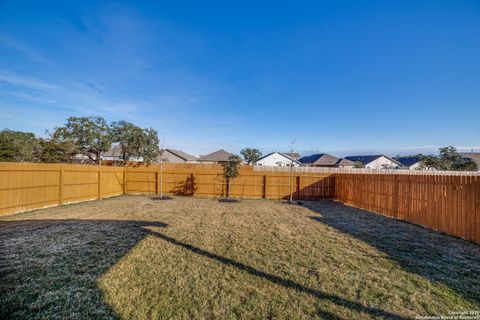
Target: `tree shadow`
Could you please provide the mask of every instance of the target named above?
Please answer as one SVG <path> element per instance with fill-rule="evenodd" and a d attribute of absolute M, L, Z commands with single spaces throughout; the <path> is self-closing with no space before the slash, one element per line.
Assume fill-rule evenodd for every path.
<path fill-rule="evenodd" d="M 197 190 L 198 189 L 195 177 L 192 173 L 185 180 L 178 182 L 175 183 L 174 187 L 173 194 L 177 196 L 193 196 Z"/>
<path fill-rule="evenodd" d="M 163 223 L 157 222 L 122 220 L 19 220 L 15 221 L 0 221 L 0 319 L 50 318 L 82 318 L 119 319 L 115 313 L 104 301 L 102 292 L 97 286 L 97 279 L 111 267 L 149 233 L 148 227 L 166 227 Z"/>
<path fill-rule="evenodd" d="M 308 294 L 318 299 L 329 301 L 339 306 L 372 316 L 379 317 L 383 317 L 387 319 L 407 319 L 399 315 L 380 309 L 372 307 L 368 307 L 356 302 L 342 298 L 338 296 L 324 292 L 304 286 L 291 280 L 282 278 L 254 268 L 250 266 L 229 258 L 221 256 L 184 242 L 175 239 L 159 232 L 152 232 L 153 235 L 174 245 L 188 250 L 194 253 L 216 261 L 225 265 L 237 268 L 239 270 L 261 278 L 288 289 L 292 289 L 299 292 Z M 329 312 L 325 312 L 321 310 L 317 310 L 317 314 L 321 316 L 329 316 L 326 318 L 335 319 L 342 319 Z"/>
<path fill-rule="evenodd" d="M 444 234 L 416 225 L 332 201 L 307 202 L 302 205 L 319 215 L 309 217 L 313 220 L 328 225 L 365 243 L 388 255 L 388 257 L 397 263 L 406 271 L 417 274 L 433 282 L 443 283 L 465 298 L 475 303 L 480 303 L 480 246 L 470 242 Z"/>
<path fill-rule="evenodd" d="M 318 200 L 333 199 L 335 194 L 335 177 L 332 175 L 319 178 L 321 177 L 303 177 L 303 180 L 307 178 L 317 180 L 313 182 L 306 185 L 303 182 L 301 187 L 300 183 L 300 176 L 294 176 L 292 188 L 292 199 L 297 200 Z M 281 198 L 284 200 L 290 200 L 290 194 L 289 192 Z"/>
<path fill-rule="evenodd" d="M 180 241 L 159 232 L 157 228 L 168 226 L 160 222 L 121 220 L 70 220 L 32 220 L 0 221 L 0 319 L 46 318 L 84 318 L 119 319 L 118 315 L 105 303 L 102 290 L 98 287 L 97 280 L 123 257 L 130 250 L 147 235 L 153 235 L 169 243 L 183 248 L 197 254 L 271 282 L 285 288 L 308 294 L 318 299 L 327 301 L 359 313 L 391 319 L 404 319 L 403 317 L 377 308 L 365 306 L 357 302 L 345 299 L 335 295 L 306 287 L 291 280 L 270 274 L 229 258 L 224 257 Z M 334 314 L 323 310 L 317 310 L 317 316 L 333 319 L 341 319 Z"/>

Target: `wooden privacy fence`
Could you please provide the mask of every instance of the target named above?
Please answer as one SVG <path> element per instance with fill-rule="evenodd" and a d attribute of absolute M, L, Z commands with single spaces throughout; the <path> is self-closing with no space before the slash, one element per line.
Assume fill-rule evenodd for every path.
<path fill-rule="evenodd" d="M 4 214 L 63 204 L 103 198 L 123 194 L 125 169 L 120 167 L 93 166 L 87 165 L 53 164 L 11 163 L 0 163 L 0 214 Z"/>
<path fill-rule="evenodd" d="M 241 169 L 239 177 L 229 184 L 231 197 L 247 198 L 288 199 L 291 189 L 294 199 L 312 200 L 323 199 L 334 199 L 347 204 L 424 226 L 433 229 L 480 243 L 480 176 L 476 175 L 457 176 L 436 174 L 432 175 L 415 175 L 387 173 L 356 173 L 305 171 L 294 172 L 292 178 L 290 172 L 275 170 L 255 170 L 251 167 L 246 166 Z M 167 194 L 180 195 L 221 197 L 226 195 L 226 184 L 222 174 L 222 167 L 217 165 L 173 164 L 165 164 L 162 170 L 157 166 L 132 168 L 101 166 L 54 164 L 0 163 L 0 214 L 16 212 L 73 202 L 97 199 L 124 194 L 159 194 L 162 189 Z"/>
<path fill-rule="evenodd" d="M 126 168 L 126 193 L 136 193 L 159 194 L 162 187 L 164 193 L 176 195 L 192 195 L 218 197 L 227 196 L 227 184 L 223 176 L 222 167 L 217 165 L 191 165 L 165 164 L 161 174 L 160 167 Z M 296 173 L 292 176 L 287 172 L 258 172 L 249 167 L 242 167 L 240 175 L 229 183 L 229 193 L 231 197 L 244 198 L 289 199 L 291 185 L 294 199 L 314 200 L 334 198 L 335 188 L 335 183 L 333 174 L 303 173 Z"/>
<path fill-rule="evenodd" d="M 335 199 L 347 204 L 413 223 L 425 226 L 429 228 L 472 241 L 480 243 L 480 176 L 416 175 L 392 174 L 336 174 Z"/>

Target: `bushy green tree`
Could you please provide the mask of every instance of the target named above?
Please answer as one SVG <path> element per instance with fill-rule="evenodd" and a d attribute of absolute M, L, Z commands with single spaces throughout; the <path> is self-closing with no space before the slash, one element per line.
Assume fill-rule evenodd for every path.
<path fill-rule="evenodd" d="M 432 155 L 422 157 L 422 162 L 421 167 L 429 169 L 445 170 L 462 171 L 474 171 L 478 170 L 477 164 L 473 161 L 468 159 L 464 159 L 457 151 L 457 149 L 452 146 L 445 147 L 439 148 L 439 155 L 440 156 L 436 157 Z"/>
<path fill-rule="evenodd" d="M 355 161 L 353 167 L 356 168 L 360 169 L 361 168 L 365 168 L 365 165 L 360 161 Z"/>
<path fill-rule="evenodd" d="M 240 152 L 244 159 L 248 164 L 251 164 L 262 156 L 262 152 L 259 150 L 255 148 L 245 148 L 240 151 Z"/>
<path fill-rule="evenodd" d="M 100 162 L 100 155 L 110 149 L 112 144 L 112 137 L 110 133 L 110 128 L 106 121 L 101 117 L 69 117 L 67 122 L 63 127 L 59 127 L 54 130 L 52 137 L 56 142 L 65 142 L 67 141 L 75 146 L 79 154 L 88 157 L 89 161 L 99 164 Z"/>
<path fill-rule="evenodd" d="M 240 167 L 242 160 L 238 155 L 230 155 L 227 162 L 223 165 L 223 175 L 227 183 L 227 199 L 230 195 L 230 182 L 237 177 L 238 177 L 239 173 Z"/>
<path fill-rule="evenodd" d="M 420 168 L 430 170 L 434 169 L 439 170 L 441 170 L 442 166 L 440 161 L 438 158 L 438 157 L 431 155 L 425 155 L 420 158 L 421 160 Z"/>
<path fill-rule="evenodd" d="M 439 159 L 441 166 L 443 170 L 453 170 L 453 168 L 457 166 L 461 166 L 463 161 L 464 161 L 462 157 L 457 151 L 457 149 L 452 146 L 449 146 L 445 147 L 439 148 Z"/>
<path fill-rule="evenodd" d="M 30 162 L 35 161 L 34 150 L 38 144 L 38 140 L 33 133 L 16 131 L 5 129 L 0 132 L 0 161 L 21 162 L 19 161 Z"/>
<path fill-rule="evenodd" d="M 159 140 L 157 131 L 152 128 L 148 128 L 144 129 L 144 138 L 145 140 L 141 151 L 144 162 L 148 163 L 148 164 L 158 159 L 159 155 L 160 155 Z"/>
<path fill-rule="evenodd" d="M 62 163 L 75 161 L 74 160 L 77 153 L 77 148 L 72 142 L 68 140 L 62 141 L 59 139 L 40 139 L 34 152 L 35 158 L 38 161 L 46 163 Z"/>
<path fill-rule="evenodd" d="M 112 141 L 119 144 L 121 149 L 123 159 L 126 161 L 133 157 L 143 157 L 144 161 L 148 163 L 153 161 L 158 158 L 159 152 L 159 141 L 157 132 L 153 128 L 143 129 L 131 123 L 124 121 L 120 121 L 111 123 L 111 131 Z"/>

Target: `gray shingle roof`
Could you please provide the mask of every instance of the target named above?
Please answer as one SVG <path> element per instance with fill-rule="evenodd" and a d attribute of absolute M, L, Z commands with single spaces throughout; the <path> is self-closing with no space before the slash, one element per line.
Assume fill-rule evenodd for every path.
<path fill-rule="evenodd" d="M 352 161 L 347 159 L 342 158 L 338 160 L 336 164 L 338 166 L 354 166 L 355 162 Z"/>
<path fill-rule="evenodd" d="M 194 161 L 198 159 L 194 156 L 190 154 L 184 152 L 180 150 L 172 149 L 165 149 L 165 151 L 167 151 L 185 160 L 186 161 Z"/>
<path fill-rule="evenodd" d="M 306 164 L 320 165 L 331 166 L 335 165 L 339 160 L 340 159 L 336 157 L 328 154 L 322 153 L 320 154 L 316 154 L 308 156 L 303 157 L 299 159 L 300 162 Z"/>
<path fill-rule="evenodd" d="M 232 154 L 222 149 L 218 150 L 209 154 L 201 156 L 198 160 L 201 161 L 222 162 L 228 161 L 228 159 Z"/>

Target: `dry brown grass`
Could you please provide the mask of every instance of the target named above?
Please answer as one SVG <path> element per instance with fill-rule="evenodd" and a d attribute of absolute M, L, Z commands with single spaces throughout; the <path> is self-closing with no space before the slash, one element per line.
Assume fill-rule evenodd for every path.
<path fill-rule="evenodd" d="M 451 311 L 480 309 L 480 246 L 412 225 L 332 202 L 306 202 L 303 207 L 262 200 L 243 201 L 239 203 L 220 203 L 212 199 L 178 197 L 170 201 L 154 201 L 142 196 L 124 196 L 116 198 L 35 211 L 1 218 L 0 225 L 0 318 L 38 318 L 206 319 L 321 318 L 341 319 L 364 318 L 410 318 L 416 315 L 446 315 Z"/>

